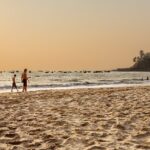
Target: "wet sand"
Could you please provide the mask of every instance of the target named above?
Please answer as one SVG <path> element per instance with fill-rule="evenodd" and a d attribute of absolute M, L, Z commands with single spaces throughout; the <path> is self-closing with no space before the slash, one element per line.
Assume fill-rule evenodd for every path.
<path fill-rule="evenodd" d="M 55 90 L 30 92 L 26 94 L 24 93 L 14 93 L 0 94 L 0 150 L 149 150 L 150 148 L 150 87 L 129 87 L 125 88 L 94 89 Z"/>

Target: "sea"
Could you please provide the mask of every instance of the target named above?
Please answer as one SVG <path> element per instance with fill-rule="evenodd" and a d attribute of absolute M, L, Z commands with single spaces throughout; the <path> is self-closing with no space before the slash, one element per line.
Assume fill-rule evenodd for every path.
<path fill-rule="evenodd" d="M 58 71 L 54 72 L 50 71 L 30 71 L 28 74 L 29 78 L 30 77 L 28 85 L 28 90 L 31 91 L 41 90 L 58 89 L 64 89 L 85 88 L 101 88 L 118 87 L 133 86 L 137 86 L 150 85 L 150 79 L 149 81 L 150 76 L 150 72 L 127 72 L 107 71 L 72 71 L 74 72 L 68 71 Z M 17 85 L 19 89 L 20 92 L 22 88 L 21 76 L 22 72 L 18 71 L 3 71 L 5 72 L 0 72 L 0 93 L 7 92 L 11 92 L 12 78 L 15 73 L 17 75 L 16 80 Z"/>

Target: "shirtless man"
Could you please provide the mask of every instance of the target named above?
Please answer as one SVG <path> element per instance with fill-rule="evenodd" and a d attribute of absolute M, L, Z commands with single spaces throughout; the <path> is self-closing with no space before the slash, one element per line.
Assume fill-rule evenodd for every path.
<path fill-rule="evenodd" d="M 13 92 L 14 87 L 17 91 L 18 93 L 18 89 L 16 83 L 16 74 L 14 74 L 14 76 L 12 78 L 12 87 L 11 92 Z"/>
<path fill-rule="evenodd" d="M 27 84 L 29 77 L 27 75 L 27 69 L 24 69 L 24 73 L 23 71 L 21 78 L 23 84 L 23 88 L 22 92 L 27 92 Z"/>

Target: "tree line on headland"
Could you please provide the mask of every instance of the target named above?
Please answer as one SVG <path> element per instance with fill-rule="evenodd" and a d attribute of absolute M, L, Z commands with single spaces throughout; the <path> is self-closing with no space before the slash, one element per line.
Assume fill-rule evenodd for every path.
<path fill-rule="evenodd" d="M 116 70 L 118 71 L 150 71 L 150 52 L 145 53 L 142 49 L 141 51 L 140 49 L 139 56 L 133 58 L 134 65 L 128 68 L 120 68 Z"/>
<path fill-rule="evenodd" d="M 91 71 L 87 70 L 77 71 L 44 71 L 40 70 L 37 72 L 53 73 L 108 73 L 112 71 L 150 71 L 150 52 L 145 53 L 144 50 L 140 50 L 139 52 L 139 56 L 133 58 L 133 63 L 134 63 L 131 67 L 125 68 L 120 68 L 113 70 L 97 70 Z M 21 71 L 16 70 L 18 71 L 8 71 L 11 73 L 18 73 Z M 6 71 L 0 71 L 0 73 L 1 73 Z M 29 73 L 32 73 L 32 71 L 29 71 Z"/>

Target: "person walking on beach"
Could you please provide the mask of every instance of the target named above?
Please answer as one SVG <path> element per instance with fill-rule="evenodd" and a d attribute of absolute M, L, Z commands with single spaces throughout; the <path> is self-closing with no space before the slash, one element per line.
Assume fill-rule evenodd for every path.
<path fill-rule="evenodd" d="M 22 92 L 27 92 L 27 84 L 29 77 L 27 75 L 27 69 L 24 69 L 24 73 L 23 71 L 21 78 L 23 84 L 23 88 Z"/>
<path fill-rule="evenodd" d="M 18 89 L 16 83 L 16 74 L 14 74 L 14 76 L 12 78 L 12 85 L 11 92 L 13 92 L 14 87 L 17 91 L 18 93 Z"/>

